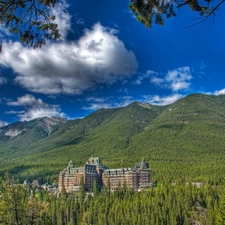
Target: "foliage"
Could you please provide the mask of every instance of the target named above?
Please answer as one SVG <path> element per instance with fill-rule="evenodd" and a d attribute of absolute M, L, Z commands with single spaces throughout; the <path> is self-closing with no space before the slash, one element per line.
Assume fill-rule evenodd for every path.
<path fill-rule="evenodd" d="M 70 194 L 62 193 L 57 196 L 40 190 L 39 198 L 34 196 L 26 190 L 21 188 L 21 186 L 15 185 L 14 188 L 19 190 L 18 199 L 23 199 L 19 207 L 23 214 L 19 214 L 23 220 L 23 224 L 44 225 L 88 225 L 93 224 L 104 225 L 108 224 L 113 225 L 122 225 L 163 224 L 178 225 L 201 224 L 210 224 L 215 225 L 219 216 L 221 207 L 224 203 L 222 199 L 224 186 L 212 186 L 206 183 L 198 189 L 196 185 L 178 180 L 173 184 L 163 179 L 163 183 L 154 188 L 151 188 L 142 192 L 134 192 L 128 189 L 121 188 L 114 192 L 109 193 L 103 190 L 96 195 L 87 195 L 85 199 L 79 197 L 80 193 L 76 194 Z M 10 225 L 19 224 L 13 218 L 10 210 L 6 210 L 6 205 L 0 205 L 0 211 L 5 213 L 0 215 L 0 225 L 6 224 Z M 6 188 L 1 193 L 1 197 L 6 198 L 12 198 L 13 193 Z M 12 201 L 11 206 L 15 207 L 16 203 Z"/>
<path fill-rule="evenodd" d="M 188 96 L 168 106 L 156 106 L 135 102 L 128 106 L 122 108 L 112 109 L 105 109 L 99 110 L 85 118 L 72 121 L 68 121 L 55 128 L 53 133 L 47 134 L 44 126 L 38 126 L 43 119 L 26 122 L 18 125 L 23 132 L 15 137 L 5 139 L 4 133 L 11 129 L 17 129 L 15 124 L 0 129 L 0 172 L 2 175 L 8 170 L 21 182 L 27 178 L 31 181 L 34 179 L 38 179 L 40 183 L 53 182 L 57 182 L 59 171 L 65 168 L 69 161 L 73 160 L 76 166 L 83 166 L 86 161 L 91 155 L 100 157 L 105 165 L 111 168 L 133 167 L 134 163 L 139 161 L 143 158 L 150 163 L 153 173 L 153 181 L 167 179 L 172 181 L 179 178 L 184 180 L 201 181 L 207 181 L 213 184 L 220 184 L 224 177 L 225 163 L 225 136 L 224 132 L 225 124 L 224 110 L 225 104 L 225 96 L 210 96 L 197 94 Z M 46 135 L 41 136 L 42 132 Z"/>
<path fill-rule="evenodd" d="M 216 221 L 216 225 L 221 225 L 225 224 L 225 190 L 223 185 L 223 188 L 221 192 L 220 200 L 219 205 L 217 209 Z"/>
<path fill-rule="evenodd" d="M 37 47 L 41 47 L 42 44 L 45 44 L 46 40 L 57 39 L 60 37 L 59 31 L 55 22 L 54 24 L 55 16 L 51 13 L 51 8 L 54 7 L 58 0 L 0 0 L 0 23 L 8 29 L 12 33 L 19 35 L 21 41 L 26 44 L 29 44 L 35 48 Z"/>
<path fill-rule="evenodd" d="M 2 189 L 0 193 L 0 199 L 1 197 L 0 206 L 0 224 L 19 225 L 24 225 L 28 224 L 33 225 L 43 224 L 42 220 L 45 216 L 47 209 L 47 204 L 41 201 L 34 196 L 30 190 L 22 186 L 15 183 L 13 177 L 6 173 L 5 179 L 2 183 Z"/>
<path fill-rule="evenodd" d="M 188 6 L 191 10 L 199 13 L 200 14 L 200 18 L 198 18 L 198 22 L 192 25 L 194 25 L 200 23 L 207 19 L 207 18 L 211 16 L 215 16 L 215 13 L 224 2 L 224 0 L 218 1 L 218 2 L 211 0 L 199 1 L 201 0 L 187 0 L 183 1 L 179 0 L 172 0 L 166 1 L 162 0 L 131 0 L 130 3 L 129 7 L 134 14 L 138 21 L 144 24 L 147 28 L 151 28 L 154 23 L 162 26 L 164 24 L 165 20 L 171 17 L 176 17 L 179 12 L 180 8 L 184 6 Z"/>

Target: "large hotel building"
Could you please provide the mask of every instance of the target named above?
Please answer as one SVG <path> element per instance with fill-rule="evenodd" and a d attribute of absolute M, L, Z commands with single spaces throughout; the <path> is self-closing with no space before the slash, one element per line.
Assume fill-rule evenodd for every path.
<path fill-rule="evenodd" d="M 151 171 L 148 164 L 143 160 L 139 163 L 135 163 L 134 168 L 128 168 L 110 169 L 103 165 L 99 157 L 90 157 L 83 167 L 75 167 L 71 160 L 68 165 L 65 169 L 60 172 L 59 177 L 59 192 L 64 188 L 66 192 L 75 192 L 79 191 L 80 185 L 82 181 L 87 191 L 91 191 L 93 187 L 94 181 L 96 181 L 97 185 L 101 187 L 108 186 L 113 191 L 117 189 L 118 187 L 122 187 L 126 183 L 127 186 L 135 191 L 136 191 L 150 187 L 152 182 Z"/>

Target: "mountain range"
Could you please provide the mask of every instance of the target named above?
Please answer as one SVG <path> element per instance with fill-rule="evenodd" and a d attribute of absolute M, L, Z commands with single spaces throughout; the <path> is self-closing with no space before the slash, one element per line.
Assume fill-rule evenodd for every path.
<path fill-rule="evenodd" d="M 206 180 L 212 182 L 218 182 L 224 177 L 225 165 L 225 95 L 214 96 L 199 94 L 193 94 L 166 106 L 151 105 L 146 103 L 135 102 L 125 107 L 99 110 L 82 119 L 68 120 L 61 118 L 40 118 L 26 122 L 17 122 L 0 128 L 0 174 L 3 175 L 7 170 L 21 180 L 28 178 L 35 178 L 41 181 L 57 181 L 58 172 L 65 168 L 69 161 L 73 160 L 76 166 L 82 166 L 90 156 L 99 156 L 105 165 L 112 168 L 121 167 L 132 167 L 135 162 L 145 158 L 151 165 L 153 176 L 157 180 L 166 178 L 171 179 L 189 179 L 199 181 Z"/>

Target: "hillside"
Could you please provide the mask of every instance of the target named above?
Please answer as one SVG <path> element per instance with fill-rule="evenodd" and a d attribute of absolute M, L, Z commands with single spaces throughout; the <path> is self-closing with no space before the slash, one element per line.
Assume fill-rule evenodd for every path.
<path fill-rule="evenodd" d="M 165 177 L 169 179 L 186 178 L 190 178 L 194 180 L 207 180 L 219 182 L 223 175 L 225 168 L 224 162 L 225 158 L 225 96 L 212 96 L 206 95 L 194 94 L 186 97 L 168 106 L 156 106 L 138 102 L 135 102 L 125 107 L 113 109 L 101 109 L 97 111 L 85 118 L 71 121 L 60 120 L 55 124 L 51 126 L 51 130 L 46 130 L 46 126 L 40 126 L 40 122 L 47 118 L 38 119 L 33 121 L 13 124 L 0 128 L 0 172 L 4 173 L 7 169 L 22 179 L 26 177 L 34 177 L 40 179 L 57 179 L 58 172 L 66 166 L 69 160 L 73 160 L 76 165 L 83 165 L 87 158 L 93 155 L 101 157 L 104 164 L 110 167 L 132 166 L 135 161 L 139 161 L 144 157 L 151 165 L 155 179 L 161 179 Z"/>

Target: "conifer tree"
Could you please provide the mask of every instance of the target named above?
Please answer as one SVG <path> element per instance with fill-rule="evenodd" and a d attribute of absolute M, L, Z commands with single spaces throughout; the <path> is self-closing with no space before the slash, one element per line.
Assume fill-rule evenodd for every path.
<path fill-rule="evenodd" d="M 80 204 L 83 204 L 85 199 L 86 193 L 84 181 L 84 179 L 85 178 L 81 177 L 80 186 L 79 195 L 78 193 L 79 197 L 79 200 Z"/>
<path fill-rule="evenodd" d="M 223 188 L 220 200 L 219 206 L 217 210 L 216 221 L 216 225 L 224 225 L 225 223 L 225 189 Z"/>
<path fill-rule="evenodd" d="M 2 192 L 1 196 L 0 209 L 1 214 L 0 215 L 0 223 L 6 224 L 10 224 L 23 225 L 26 223 L 27 213 L 27 203 L 28 201 L 27 194 L 26 190 L 22 187 L 15 184 L 14 179 L 8 172 L 5 176 L 5 181 L 3 184 Z"/>
<path fill-rule="evenodd" d="M 198 12 L 201 17 L 196 24 L 203 22 L 205 20 L 211 16 L 215 16 L 215 11 L 219 9 L 219 8 L 225 1 L 225 0 L 221 0 L 217 2 L 212 0 L 207 0 L 203 1 L 197 0 L 187 0 L 183 1 L 179 0 L 172 0 L 166 1 L 162 0 L 130 0 L 131 3 L 130 3 L 129 7 L 134 14 L 138 21 L 144 24 L 147 28 L 151 28 L 154 23 L 162 26 L 167 18 L 178 16 L 177 15 L 176 10 L 178 13 L 178 10 L 182 7 L 187 6 L 193 11 Z"/>
<path fill-rule="evenodd" d="M 21 41 L 26 44 L 29 44 L 35 48 L 45 44 L 46 40 L 57 39 L 60 37 L 59 31 L 56 23 L 54 23 L 55 17 L 51 12 L 51 8 L 54 7 L 58 0 L 44 0 L 46 1 L 40 0 L 0 0 L 0 24 L 7 28 L 10 32 L 14 34 L 19 35 Z"/>

